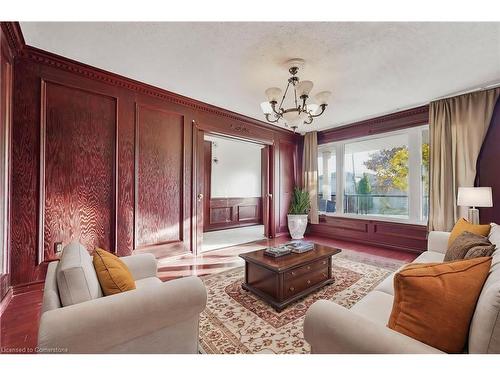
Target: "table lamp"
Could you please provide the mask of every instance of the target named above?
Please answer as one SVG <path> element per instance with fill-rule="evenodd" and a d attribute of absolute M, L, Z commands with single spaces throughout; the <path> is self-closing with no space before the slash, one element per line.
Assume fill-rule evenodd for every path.
<path fill-rule="evenodd" d="M 465 206 L 469 207 L 468 214 L 468 221 L 474 224 L 479 224 L 479 211 L 476 207 L 493 207 L 492 198 L 492 191 L 491 187 L 459 187 L 458 189 L 457 206 Z"/>

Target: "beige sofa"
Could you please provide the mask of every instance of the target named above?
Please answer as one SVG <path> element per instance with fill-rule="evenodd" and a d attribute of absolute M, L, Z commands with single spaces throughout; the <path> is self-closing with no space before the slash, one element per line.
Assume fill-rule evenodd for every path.
<path fill-rule="evenodd" d="M 47 272 L 38 340 L 40 352 L 54 353 L 198 353 L 198 341 L 199 315 L 204 309 L 206 304 L 206 290 L 201 280 L 196 277 L 188 277 L 163 283 L 156 277 L 157 263 L 152 254 L 143 254 L 121 258 L 131 271 L 136 283 L 135 290 L 108 296 L 103 296 L 90 256 L 85 248 L 76 242 L 65 247 L 60 262 L 50 262 Z"/>
<path fill-rule="evenodd" d="M 414 339 L 390 329 L 386 326 L 392 310 L 394 290 L 393 285 L 393 275 L 391 275 L 349 310 L 330 301 L 319 301 L 313 304 L 307 312 L 304 324 L 304 332 L 305 338 L 310 345 L 313 353 L 443 353 L 438 350 Z M 500 353 L 500 249 L 500 226 L 493 224 L 489 238 L 498 248 L 494 253 L 490 273 L 482 289 L 470 327 L 467 352 L 472 353 Z M 428 250 L 420 255 L 414 262 L 422 263 L 437 262 L 442 262 L 447 249 L 447 244 L 449 236 L 449 232 L 430 232 L 428 240 Z"/>

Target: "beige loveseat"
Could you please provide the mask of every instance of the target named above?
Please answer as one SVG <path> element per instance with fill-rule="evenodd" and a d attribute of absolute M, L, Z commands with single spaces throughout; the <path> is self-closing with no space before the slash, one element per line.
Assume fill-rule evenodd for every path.
<path fill-rule="evenodd" d="M 92 258 L 81 244 L 73 243 L 65 247 L 60 262 L 50 262 L 47 271 L 38 340 L 38 345 L 41 352 L 50 353 L 198 353 L 198 341 L 199 315 L 204 309 L 206 304 L 206 290 L 201 280 L 196 277 L 188 277 L 163 283 L 156 277 L 157 267 L 156 259 L 150 254 L 143 254 L 120 258 L 129 268 L 135 280 L 136 286 L 135 290 L 108 296 L 103 296 L 92 262 Z"/>
<path fill-rule="evenodd" d="M 307 312 L 304 324 L 304 332 L 305 338 L 310 345 L 313 353 L 443 353 L 438 350 L 414 339 L 386 327 L 392 310 L 394 290 L 393 285 L 393 275 L 391 275 L 350 309 L 345 308 L 330 301 L 319 301 L 313 304 Z M 500 226 L 493 223 L 489 239 L 496 247 L 489 275 L 482 289 L 470 327 L 467 352 L 472 353 L 500 353 L 500 249 Z M 447 249 L 449 232 L 430 232 L 428 240 L 428 250 L 420 255 L 414 262 L 423 263 L 442 262 Z"/>

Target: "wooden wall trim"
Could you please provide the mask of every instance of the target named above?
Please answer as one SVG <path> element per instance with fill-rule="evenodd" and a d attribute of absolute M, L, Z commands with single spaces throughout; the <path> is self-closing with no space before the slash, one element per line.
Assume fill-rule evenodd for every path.
<path fill-rule="evenodd" d="M 429 105 L 422 106 L 402 111 L 357 122 L 350 124 L 318 132 L 318 144 L 322 144 L 330 142 L 355 138 L 398 130 L 416 126 L 428 124 L 429 118 Z"/>
<path fill-rule="evenodd" d="M 427 227 L 423 225 L 401 223 L 378 220 L 360 219 L 320 215 L 320 224 L 309 225 L 308 229 L 309 233 L 329 238 L 338 239 L 369 244 L 392 249 L 409 251 L 421 253 L 426 250 L 427 242 Z"/>
<path fill-rule="evenodd" d="M 51 66 L 95 80 L 102 81 L 110 85 L 116 86 L 135 91 L 163 100 L 190 108 L 196 111 L 201 111 L 254 125 L 266 129 L 283 133 L 293 134 L 292 132 L 283 128 L 231 111 L 178 94 L 129 78 L 61 56 L 27 45 L 22 50 L 23 56 L 38 63 Z M 234 130 L 240 133 L 244 133 L 246 129 L 240 125 L 233 125 Z"/>
<path fill-rule="evenodd" d="M 20 26 L 19 22 L 1 22 L 1 26 L 7 38 L 8 43 L 15 55 L 19 55 L 23 50 L 26 45 Z"/>
<path fill-rule="evenodd" d="M 208 218 L 205 222 L 204 229 L 205 232 L 210 231 L 220 230 L 255 225 L 262 224 L 262 197 L 241 198 L 237 197 L 233 197 L 231 198 L 210 198 L 208 214 Z M 242 218 L 239 210 L 252 207 L 254 211 L 254 215 L 248 216 Z"/>

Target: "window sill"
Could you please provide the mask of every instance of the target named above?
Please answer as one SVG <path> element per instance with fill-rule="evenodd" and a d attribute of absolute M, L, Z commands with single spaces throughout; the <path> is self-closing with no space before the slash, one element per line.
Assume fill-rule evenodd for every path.
<path fill-rule="evenodd" d="M 364 215 L 350 214 L 346 214 L 319 212 L 319 216 L 323 216 L 327 217 L 338 218 L 352 219 L 361 220 L 366 220 L 382 222 L 386 222 L 404 224 L 414 225 L 427 226 L 427 222 L 421 221 L 416 221 L 408 219 L 402 219 L 382 216 L 372 215 Z"/>

